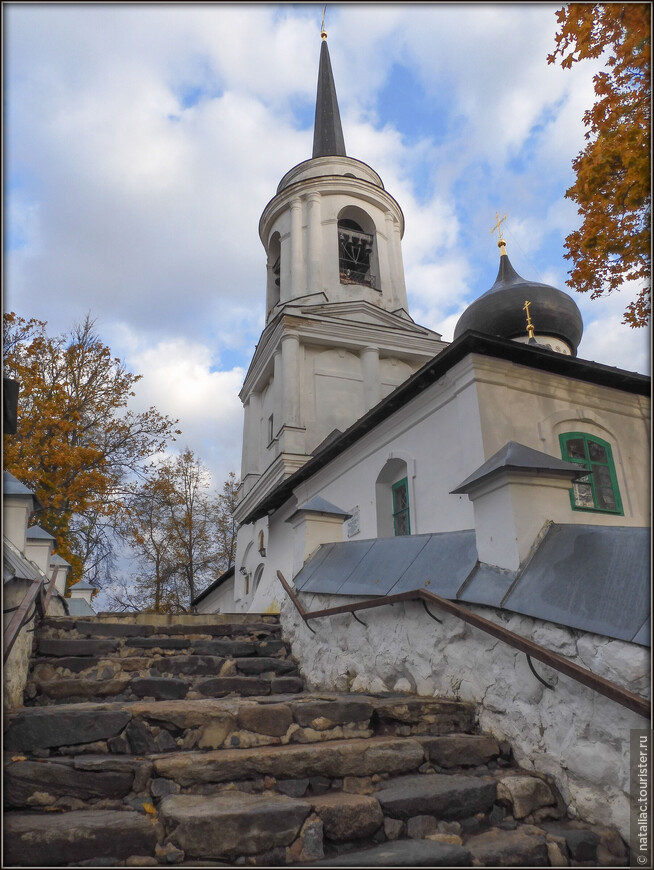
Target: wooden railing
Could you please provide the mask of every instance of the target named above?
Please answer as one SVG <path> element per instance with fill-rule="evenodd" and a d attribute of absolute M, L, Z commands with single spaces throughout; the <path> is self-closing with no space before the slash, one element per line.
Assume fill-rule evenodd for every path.
<path fill-rule="evenodd" d="M 520 651 L 525 653 L 531 666 L 531 658 L 536 659 L 551 668 L 646 718 L 650 718 L 650 704 L 648 700 L 625 689 L 549 650 L 544 647 L 468 610 L 464 607 L 424 589 L 420 589 L 394 595 L 380 597 L 311 612 L 306 611 L 281 572 L 277 570 L 277 576 L 305 623 L 312 619 L 341 614 L 350 613 L 357 619 L 356 612 L 401 602 L 421 601 L 426 608 L 428 602 Z"/>
<path fill-rule="evenodd" d="M 42 617 L 45 613 L 54 585 L 54 577 L 48 582 L 46 576 L 42 575 L 34 578 L 27 590 L 21 602 L 16 608 L 10 621 L 3 634 L 3 664 L 6 662 L 22 627 L 32 619 L 38 612 Z M 32 607 L 36 608 L 34 612 L 29 612 Z"/>

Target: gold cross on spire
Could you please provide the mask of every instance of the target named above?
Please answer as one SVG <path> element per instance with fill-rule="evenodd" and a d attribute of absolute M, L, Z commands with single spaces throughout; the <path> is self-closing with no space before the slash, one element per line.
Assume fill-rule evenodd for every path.
<path fill-rule="evenodd" d="M 321 37 L 324 41 L 327 37 L 327 33 L 325 29 L 325 22 L 326 4 L 323 9 L 322 21 L 321 28 Z"/>
<path fill-rule="evenodd" d="M 501 254 L 506 254 L 505 247 L 506 243 L 502 236 L 501 225 L 507 218 L 506 213 L 501 219 L 499 216 L 499 211 L 496 214 L 496 223 L 491 229 L 491 233 L 494 233 L 497 229 L 499 238 L 498 241 L 498 246 L 501 250 Z"/>
<path fill-rule="evenodd" d="M 524 311 L 526 311 L 527 322 L 527 326 L 526 326 L 529 338 L 530 339 L 534 339 L 534 334 L 535 328 L 531 320 L 529 308 L 532 303 L 529 301 L 525 301 L 523 308 Z"/>

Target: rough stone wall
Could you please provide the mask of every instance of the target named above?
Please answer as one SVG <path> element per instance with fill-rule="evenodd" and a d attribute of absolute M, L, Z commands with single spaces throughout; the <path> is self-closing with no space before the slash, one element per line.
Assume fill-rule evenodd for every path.
<path fill-rule="evenodd" d="M 629 729 L 649 727 L 647 720 L 538 662 L 534 662 L 537 671 L 554 689 L 545 688 L 531 673 L 524 654 L 453 617 L 430 608 L 442 621 L 442 625 L 430 619 L 418 601 L 358 613 L 366 628 L 346 614 L 310 621 L 315 635 L 306 626 L 287 597 L 280 611 L 283 629 L 310 689 L 367 692 L 403 691 L 473 702 L 478 705 L 480 728 L 510 742 L 520 766 L 553 776 L 573 816 L 587 822 L 616 825 L 625 839 L 629 840 Z M 636 645 L 481 606 L 470 609 L 640 695 L 648 695 L 650 661 L 649 650 Z M 333 595 L 302 596 L 305 609 L 312 610 L 342 605 L 344 600 Z"/>

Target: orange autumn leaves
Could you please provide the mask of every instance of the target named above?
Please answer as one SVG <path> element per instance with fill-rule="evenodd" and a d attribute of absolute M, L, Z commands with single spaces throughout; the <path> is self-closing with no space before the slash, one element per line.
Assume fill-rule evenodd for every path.
<path fill-rule="evenodd" d="M 4 467 L 35 492 L 44 509 L 33 519 L 57 538 L 57 552 L 73 565 L 73 583 L 81 577 L 87 563 L 93 560 L 102 519 L 115 516 L 133 485 L 133 476 L 143 469 L 151 457 L 165 447 L 176 435 L 175 422 L 153 408 L 137 414 L 127 407 L 140 376 L 130 373 L 96 334 L 90 316 L 66 335 L 50 337 L 42 320 L 26 320 L 11 312 L 4 316 L 4 375 L 20 382 L 17 435 L 4 437 Z"/>
<path fill-rule="evenodd" d="M 638 297 L 625 309 L 624 322 L 634 327 L 647 325 L 651 311 L 651 270 L 650 77 L 651 34 L 649 3 L 587 5 L 573 2 L 556 13 L 560 28 L 556 36 L 556 49 L 548 58 L 549 64 L 560 58 L 564 69 L 586 58 L 597 58 L 608 52 L 607 70 L 594 76 L 596 102 L 584 115 L 588 143 L 572 164 L 578 178 L 565 196 L 577 203 L 583 225 L 566 238 L 567 257 L 573 264 L 568 285 L 595 298 L 620 288 L 624 281 L 636 281 L 639 288 Z"/>

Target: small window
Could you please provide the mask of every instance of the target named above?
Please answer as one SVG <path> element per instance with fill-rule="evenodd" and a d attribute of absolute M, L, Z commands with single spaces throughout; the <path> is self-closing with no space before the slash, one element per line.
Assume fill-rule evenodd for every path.
<path fill-rule="evenodd" d="M 270 415 L 268 419 L 268 441 L 269 445 L 273 440 L 274 434 L 274 415 Z"/>
<path fill-rule="evenodd" d="M 393 518 L 394 532 L 395 536 L 410 535 L 409 503 L 408 490 L 408 480 L 405 478 L 392 485 Z"/>
<path fill-rule="evenodd" d="M 371 272 L 371 264 L 374 236 L 366 233 L 358 223 L 350 219 L 343 219 L 338 221 L 339 250 L 339 262 L 340 284 L 363 284 L 375 288 L 376 284 L 375 279 Z"/>
<path fill-rule="evenodd" d="M 564 460 L 582 465 L 590 472 L 574 483 L 570 493 L 572 509 L 623 514 L 623 510 L 610 445 L 601 439 L 578 432 L 561 434 L 559 439 Z"/>

